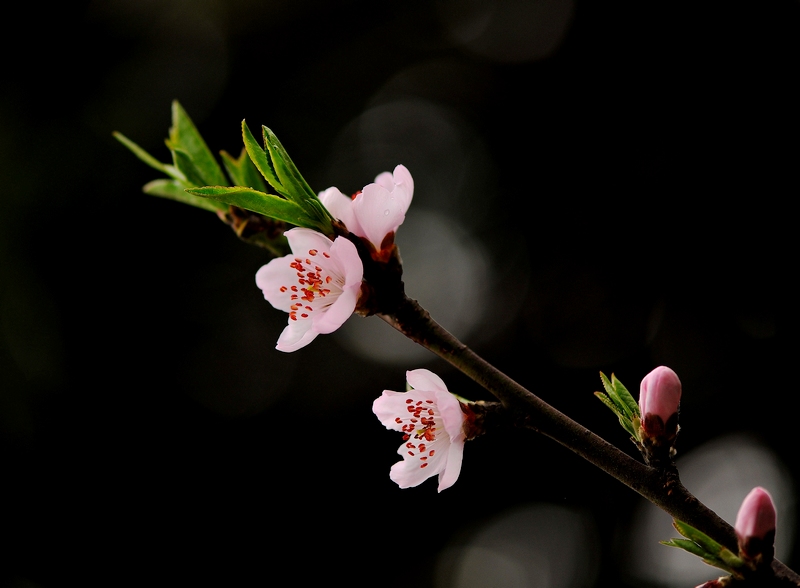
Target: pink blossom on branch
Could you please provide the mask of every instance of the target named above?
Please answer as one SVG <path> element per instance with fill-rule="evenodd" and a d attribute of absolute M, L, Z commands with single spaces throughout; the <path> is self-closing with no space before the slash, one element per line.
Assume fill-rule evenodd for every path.
<path fill-rule="evenodd" d="M 319 199 L 332 215 L 344 223 L 350 232 L 369 241 L 377 252 L 390 248 L 394 241 L 394 234 L 405 219 L 405 215 L 413 198 L 414 184 L 411 174 L 405 166 L 397 165 L 393 172 L 384 172 L 375 177 L 375 182 L 366 186 L 351 198 L 344 195 L 336 188 L 329 188 L 319 194 Z"/>
<path fill-rule="evenodd" d="M 642 425 L 647 435 L 657 437 L 673 437 L 677 432 L 677 416 L 682 387 L 677 374 L 671 369 L 665 366 L 659 366 L 646 375 L 641 383 L 639 401 Z"/>
<path fill-rule="evenodd" d="M 453 485 L 459 476 L 462 460 L 464 443 L 466 438 L 464 427 L 467 417 L 459 400 L 449 392 L 440 377 L 425 369 L 407 371 L 407 381 L 412 390 L 401 392 L 386 390 L 373 402 L 373 411 L 385 427 L 403 432 L 403 443 L 397 451 L 404 459 L 391 467 L 390 478 L 402 488 L 415 487 L 438 473 L 439 492 Z"/>
<path fill-rule="evenodd" d="M 353 243 L 342 237 L 338 237 L 333 242 L 322 234 L 307 228 L 294 228 L 285 233 L 293 254 L 272 260 L 256 273 L 256 283 L 263 292 L 265 299 L 278 309 L 289 313 L 288 325 L 279 337 L 276 349 L 286 352 L 291 352 L 306 346 L 319 334 L 326 334 L 335 331 L 353 314 L 360 295 L 363 272 L 363 266 Z"/>
<path fill-rule="evenodd" d="M 776 527 L 776 511 L 771 495 L 763 487 L 756 487 L 746 496 L 738 512 L 734 528 L 736 532 L 741 552 L 747 557 L 754 557 L 762 553 L 768 553 L 768 560 L 772 558 L 775 531 Z"/>

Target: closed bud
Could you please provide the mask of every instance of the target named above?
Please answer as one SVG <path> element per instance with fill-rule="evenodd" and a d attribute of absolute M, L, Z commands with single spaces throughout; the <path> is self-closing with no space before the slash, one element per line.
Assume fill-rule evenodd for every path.
<path fill-rule="evenodd" d="M 681 394 L 681 383 L 676 373 L 671 369 L 665 366 L 660 366 L 651 371 L 641 382 L 639 402 L 642 427 L 646 436 L 662 442 L 674 440 L 678 430 L 678 410 Z"/>
<path fill-rule="evenodd" d="M 746 559 L 761 561 L 769 565 L 774 555 L 774 544 L 776 524 L 776 511 L 770 494 L 763 487 L 755 487 L 745 498 L 738 512 L 734 528 L 736 532 L 739 544 L 740 556 Z"/>

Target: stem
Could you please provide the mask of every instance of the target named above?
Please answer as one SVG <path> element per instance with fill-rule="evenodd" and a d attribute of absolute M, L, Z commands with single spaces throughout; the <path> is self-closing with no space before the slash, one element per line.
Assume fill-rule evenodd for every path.
<path fill-rule="evenodd" d="M 571 450 L 629 487 L 676 519 L 691 525 L 736 553 L 738 549 L 735 531 L 730 525 L 702 503 L 681 484 L 676 468 L 657 469 L 639 462 L 548 404 L 483 359 L 437 323 L 430 316 L 417 302 L 403 295 L 403 299 L 393 314 L 378 314 L 382 319 L 411 339 L 447 361 L 497 397 L 504 407 L 518 415 L 524 425 L 545 435 Z M 778 560 L 773 560 L 773 569 L 780 584 L 800 586 L 800 576 Z"/>

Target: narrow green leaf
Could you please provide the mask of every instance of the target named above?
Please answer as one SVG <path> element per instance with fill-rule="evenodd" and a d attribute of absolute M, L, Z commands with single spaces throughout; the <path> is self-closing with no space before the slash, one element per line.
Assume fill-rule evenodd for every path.
<path fill-rule="evenodd" d="M 317 196 L 307 183 L 294 164 L 289 155 L 275 134 L 267 127 L 262 125 L 262 134 L 265 148 L 269 153 L 274 166 L 275 171 L 282 185 L 286 187 L 292 187 L 295 194 L 293 199 L 299 198 L 316 200 Z"/>
<path fill-rule="evenodd" d="M 124 145 L 139 159 L 151 167 L 177 180 L 185 181 L 186 177 L 177 169 L 172 165 L 161 163 L 139 146 L 121 133 L 115 131 L 111 134 Z"/>
<path fill-rule="evenodd" d="M 252 162 L 268 183 L 271 186 L 280 194 L 288 197 L 286 190 L 278 179 L 271 160 L 264 148 L 258 143 L 244 120 L 243 119 L 242 124 L 243 141 L 246 151 Z"/>
<path fill-rule="evenodd" d="M 200 197 L 186 192 L 184 186 L 175 180 L 159 179 L 150 182 L 143 187 L 144 192 L 151 195 L 163 197 L 185 203 L 196 207 L 214 212 L 221 211 L 227 211 L 228 206 L 222 202 Z"/>
<path fill-rule="evenodd" d="M 630 393 L 624 385 L 612 374 L 612 383 L 618 396 L 626 405 L 631 416 L 640 416 L 640 412 L 638 402 Z"/>
<path fill-rule="evenodd" d="M 619 409 L 622 412 L 629 418 L 631 417 L 630 410 L 627 404 L 619 397 L 618 392 L 616 388 L 613 384 L 613 373 L 612 376 L 612 388 L 609 395 L 612 400 Z"/>
<path fill-rule="evenodd" d="M 604 403 L 609 409 L 613 411 L 616 416 L 620 418 L 624 415 L 617 407 L 609 397 L 601 392 L 594 392 L 594 395 Z"/>
<path fill-rule="evenodd" d="M 225 168 L 236 186 L 248 187 L 259 190 L 263 192 L 267 192 L 267 186 L 262 177 L 249 157 L 245 148 L 242 148 L 239 158 L 235 158 L 225 151 L 220 151 Z"/>
<path fill-rule="evenodd" d="M 633 437 L 638 440 L 638 437 L 632 424 L 630 420 L 625 417 L 620 416 L 619 419 L 620 423 L 625 430 Z"/>
<path fill-rule="evenodd" d="M 698 545 L 690 540 L 674 538 L 668 541 L 661 541 L 660 543 L 664 545 L 680 548 L 699 557 L 704 558 L 707 556 L 706 552 Z"/>
<path fill-rule="evenodd" d="M 222 170 L 189 116 L 177 100 L 172 102 L 172 126 L 169 131 L 169 140 L 175 148 L 186 152 L 203 179 L 198 185 L 223 185 L 227 182 Z"/>
<path fill-rule="evenodd" d="M 186 179 L 187 187 L 196 187 L 208 185 L 204 178 L 202 171 L 198 169 L 190 155 L 185 151 L 167 141 L 167 145 L 171 150 L 175 167 L 182 172 Z"/>
<path fill-rule="evenodd" d="M 729 568 L 734 569 L 739 569 L 745 565 L 745 562 L 739 557 L 728 549 L 723 547 L 721 551 L 717 554 L 720 560 L 722 560 Z"/>
<path fill-rule="evenodd" d="M 719 553 L 725 547 L 720 544 L 697 529 L 687 524 L 677 520 L 673 520 L 673 525 L 680 534 L 701 546 L 706 552 L 714 554 Z"/>
<path fill-rule="evenodd" d="M 311 215 L 320 221 L 323 232 L 332 233 L 331 221 L 333 220 L 328 211 L 319 201 L 317 196 L 305 180 L 295 165 L 287 152 L 275 134 L 267 127 L 262 125 L 262 132 L 265 147 L 269 153 L 278 178 L 287 191 L 287 197 L 300 205 Z"/>
<path fill-rule="evenodd" d="M 201 188 L 193 188 L 186 190 L 191 194 L 204 197 L 258 213 L 270 218 L 284 221 L 301 227 L 316 228 L 317 224 L 314 219 L 310 219 L 303 209 L 294 203 L 278 196 L 243 187 L 206 186 Z"/>

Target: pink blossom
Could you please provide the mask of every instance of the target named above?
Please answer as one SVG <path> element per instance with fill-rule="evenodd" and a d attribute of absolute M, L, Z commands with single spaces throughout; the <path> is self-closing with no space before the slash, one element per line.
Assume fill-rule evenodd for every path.
<path fill-rule="evenodd" d="M 776 511 L 770 494 L 763 487 L 756 487 L 746 496 L 738 512 L 734 528 L 740 541 L 754 538 L 763 540 L 770 531 L 774 532 L 776 527 Z"/>
<path fill-rule="evenodd" d="M 332 215 L 343 222 L 350 232 L 369 241 L 377 251 L 381 251 L 389 238 L 389 244 L 393 243 L 394 234 L 403 222 L 413 196 L 414 184 L 411 174 L 404 165 L 397 165 L 392 173 L 384 172 L 375 177 L 375 182 L 366 186 L 352 198 L 347 197 L 334 187 L 319 193 L 319 199 Z"/>
<path fill-rule="evenodd" d="M 308 345 L 319 334 L 331 333 L 340 327 L 353 313 L 359 298 L 363 273 L 363 266 L 353 243 L 342 237 L 338 237 L 333 242 L 322 234 L 307 228 L 295 228 L 284 232 L 293 253 L 273 260 L 259 269 L 256 275 L 256 283 L 263 292 L 265 299 L 278 309 L 289 313 L 288 325 L 279 337 L 276 349 L 286 352 L 294 351 Z"/>
<path fill-rule="evenodd" d="M 439 492 L 453 485 L 460 474 L 465 438 L 464 427 L 466 416 L 458 399 L 448 391 L 443 381 L 435 374 L 425 369 L 407 371 L 407 382 L 412 389 L 406 392 L 385 391 L 373 404 L 373 411 L 385 427 L 402 432 L 404 441 L 397 452 L 404 458 L 392 466 L 389 477 L 402 488 L 414 487 L 438 473 Z"/>
<path fill-rule="evenodd" d="M 677 414 L 681 393 L 681 383 L 676 373 L 671 369 L 665 366 L 660 366 L 648 373 L 642 381 L 640 388 L 639 404 L 643 425 L 646 432 L 651 433 L 656 421 L 652 417 L 654 416 L 659 418 L 661 422 L 661 427 L 666 427 L 672 416 Z M 648 415 L 652 416 L 648 419 Z"/>

